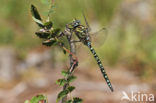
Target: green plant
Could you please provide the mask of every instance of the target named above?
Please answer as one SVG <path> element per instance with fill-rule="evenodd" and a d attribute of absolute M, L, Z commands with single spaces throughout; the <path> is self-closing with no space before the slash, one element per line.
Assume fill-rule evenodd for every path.
<path fill-rule="evenodd" d="M 43 40 L 42 43 L 43 45 L 48 46 L 58 46 L 62 48 L 65 54 L 67 51 L 70 55 L 69 54 L 70 64 L 70 69 L 69 67 L 68 71 L 62 71 L 62 76 L 63 74 L 64 78 L 58 79 L 56 83 L 60 86 L 64 87 L 63 88 L 63 90 L 58 94 L 56 102 L 57 101 L 58 103 L 61 99 L 62 103 L 81 103 L 82 101 L 83 100 L 77 97 L 72 97 L 69 99 L 67 98 L 68 94 L 70 94 L 75 88 L 75 87 L 70 85 L 71 82 L 77 78 L 72 74 L 74 70 L 78 65 L 78 61 L 76 56 L 75 55 L 75 49 L 73 45 L 73 43 L 71 39 L 71 33 L 66 34 L 65 32 L 61 32 L 60 30 L 62 29 L 58 28 L 54 28 L 53 26 L 53 22 L 49 20 L 49 16 L 45 23 L 43 21 L 37 9 L 34 5 L 31 5 L 31 11 L 33 20 L 35 21 L 40 28 L 40 30 L 34 33 Z M 40 101 L 41 99 L 37 96 L 33 98 L 29 101 L 26 101 L 26 103 L 28 102 L 33 103 L 40 103 Z M 65 44 L 64 46 L 64 42 L 61 38 L 65 36 L 68 42 L 70 48 L 69 49 L 71 50 L 66 49 Z M 47 103 L 45 100 L 44 103 Z"/>
<path fill-rule="evenodd" d="M 38 95 L 31 98 L 33 99 L 29 100 L 27 100 L 23 103 L 48 103 L 47 98 L 47 97 L 41 94 L 42 95 Z"/>
<path fill-rule="evenodd" d="M 58 79 L 56 82 L 59 86 L 64 87 L 66 84 L 67 87 L 62 90 L 58 95 L 57 98 L 57 102 L 61 100 L 63 100 L 64 97 L 68 97 L 66 96 L 71 93 L 75 88 L 75 87 L 70 85 L 70 83 L 74 81 L 74 80 L 77 78 L 68 71 L 62 71 L 62 76 L 63 74 L 64 78 Z M 82 99 L 78 97 L 72 97 L 72 95 L 70 99 L 65 101 L 65 103 L 81 103 L 82 101 Z"/>

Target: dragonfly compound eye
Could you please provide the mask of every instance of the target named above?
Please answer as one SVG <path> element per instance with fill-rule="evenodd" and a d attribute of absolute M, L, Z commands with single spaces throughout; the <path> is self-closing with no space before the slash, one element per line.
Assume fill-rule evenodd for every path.
<path fill-rule="evenodd" d="M 73 26 L 76 27 L 80 25 L 80 21 L 79 20 L 75 20 L 74 22 L 73 20 Z"/>

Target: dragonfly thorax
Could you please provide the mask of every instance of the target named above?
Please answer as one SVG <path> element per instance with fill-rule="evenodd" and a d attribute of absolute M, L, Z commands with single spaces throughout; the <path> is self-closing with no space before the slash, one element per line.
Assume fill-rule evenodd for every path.
<path fill-rule="evenodd" d="M 78 39 L 86 45 L 87 45 L 90 40 L 89 31 L 89 30 L 86 26 L 82 25 L 81 26 L 80 20 L 78 20 L 74 19 L 71 23 L 67 25 L 67 27 L 69 30 L 70 31 L 74 33 L 78 38 Z"/>
<path fill-rule="evenodd" d="M 81 42 L 83 42 L 86 46 L 87 44 L 90 40 L 90 37 L 88 32 L 88 28 L 84 27 L 86 26 L 78 25 L 80 26 L 76 27 L 74 31 L 77 36 Z"/>

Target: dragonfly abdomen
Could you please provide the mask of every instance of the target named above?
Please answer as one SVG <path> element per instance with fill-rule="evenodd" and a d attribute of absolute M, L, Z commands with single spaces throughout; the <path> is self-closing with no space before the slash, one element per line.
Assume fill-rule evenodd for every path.
<path fill-rule="evenodd" d="M 92 53 L 101 71 L 105 80 L 106 80 L 107 84 L 111 90 L 112 92 L 113 90 L 113 88 L 109 79 L 103 66 L 101 61 L 95 51 L 92 47 L 90 42 L 88 42 L 88 45 L 87 45 Z"/>

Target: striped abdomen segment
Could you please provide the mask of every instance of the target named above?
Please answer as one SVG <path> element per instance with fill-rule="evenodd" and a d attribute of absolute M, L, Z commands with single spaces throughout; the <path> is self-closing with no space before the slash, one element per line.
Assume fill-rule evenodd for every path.
<path fill-rule="evenodd" d="M 92 53 L 101 71 L 103 75 L 103 76 L 105 79 L 107 83 L 107 84 L 113 93 L 113 88 L 107 75 L 105 71 L 101 61 L 95 51 L 92 47 L 90 42 L 89 41 L 87 46 L 91 49 L 90 50 Z"/>

